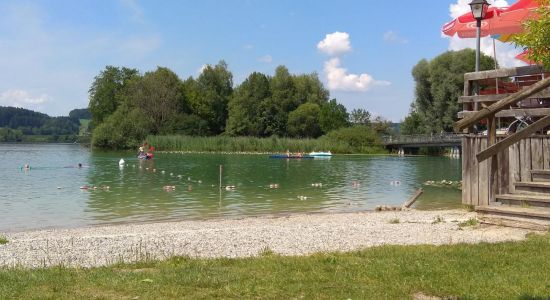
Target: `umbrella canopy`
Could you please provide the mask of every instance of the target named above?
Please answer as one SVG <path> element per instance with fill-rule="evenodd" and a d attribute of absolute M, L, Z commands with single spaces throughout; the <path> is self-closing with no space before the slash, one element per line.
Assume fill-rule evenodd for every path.
<path fill-rule="evenodd" d="M 525 20 L 537 17 L 536 10 L 538 6 L 537 2 L 533 0 L 520 0 L 508 7 L 490 7 L 487 12 L 486 17 L 481 22 L 481 36 L 496 35 L 508 35 L 522 32 L 523 28 L 522 25 Z M 452 36 L 457 35 L 461 38 L 472 38 L 476 37 L 476 30 L 477 24 L 471 13 L 466 13 L 448 23 L 443 26 L 442 31 L 445 35 Z"/>
<path fill-rule="evenodd" d="M 515 56 L 515 58 L 524 62 L 530 65 L 537 64 L 529 58 L 529 51 L 528 49 Z"/>

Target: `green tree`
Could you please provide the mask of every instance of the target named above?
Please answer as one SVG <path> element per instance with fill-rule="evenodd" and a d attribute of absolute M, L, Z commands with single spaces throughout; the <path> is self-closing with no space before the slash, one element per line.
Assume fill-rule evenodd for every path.
<path fill-rule="evenodd" d="M 288 117 L 288 131 L 290 135 L 295 137 L 310 138 L 314 138 L 318 137 L 323 133 L 319 125 L 319 118 L 321 110 L 318 104 L 312 103 L 306 103 L 301 105 L 295 110 L 290 113 Z"/>
<path fill-rule="evenodd" d="M 327 133 L 333 130 L 338 129 L 342 127 L 346 127 L 349 125 L 348 120 L 349 116 L 345 107 L 341 104 L 337 103 L 336 99 L 333 99 L 328 102 L 321 105 L 321 109 L 319 119 L 320 127 L 323 132 Z"/>
<path fill-rule="evenodd" d="M 108 116 L 115 112 L 117 108 L 122 102 L 120 91 L 124 89 L 128 82 L 132 79 L 139 76 L 138 70 L 134 69 L 130 69 L 125 67 L 119 68 L 111 66 L 107 66 L 99 75 L 95 77 L 91 87 L 89 90 L 89 108 L 94 126 L 97 126 L 103 122 Z"/>
<path fill-rule="evenodd" d="M 289 95 L 289 102 L 287 107 L 284 108 L 289 110 L 287 111 L 292 111 L 298 106 L 304 103 L 308 102 L 317 104 L 322 105 L 328 102 L 329 98 L 329 91 L 325 89 L 323 83 L 320 81 L 317 73 L 313 73 L 311 74 L 306 74 L 296 75 L 292 77 L 294 90 L 294 95 Z"/>
<path fill-rule="evenodd" d="M 516 35 L 514 38 L 514 43 L 518 46 L 523 47 L 523 49 L 529 51 L 528 56 L 529 59 L 543 65 L 547 68 L 550 68 L 550 0 L 537 0 L 539 4 L 537 12 L 539 14 L 539 18 L 534 20 L 530 20 L 524 23 L 524 33 Z"/>
<path fill-rule="evenodd" d="M 226 132 L 231 135 L 237 135 L 260 136 L 265 132 L 265 126 L 262 122 L 261 114 L 262 102 L 269 101 L 271 94 L 268 77 L 260 73 L 254 72 L 238 87 L 234 91 L 229 103 L 227 127 Z"/>
<path fill-rule="evenodd" d="M 117 110 L 98 126 L 94 130 L 92 138 L 92 145 L 103 148 L 120 149 L 133 149 L 142 142 L 149 133 L 151 129 L 151 124 L 147 121 L 151 119 L 147 117 L 139 107 L 131 107 L 124 102 Z"/>
<path fill-rule="evenodd" d="M 402 135 L 409 135 L 416 134 L 420 132 L 422 132 L 422 120 L 420 115 L 415 111 L 411 111 L 408 116 L 406 116 L 404 120 L 401 123 L 400 130 Z"/>
<path fill-rule="evenodd" d="M 233 91 L 233 80 L 232 73 L 228 70 L 228 66 L 224 61 L 220 61 L 216 66 L 207 65 L 197 79 L 195 83 L 187 82 L 186 92 L 188 92 L 191 87 L 196 89 L 196 94 L 189 97 L 189 102 L 192 112 L 208 123 L 208 127 L 210 134 L 219 134 L 224 131 L 227 119 L 228 112 L 227 108 L 230 97 Z"/>
<path fill-rule="evenodd" d="M 185 103 L 182 83 L 176 74 L 167 68 L 159 67 L 153 72 L 147 72 L 139 80 L 135 80 L 130 88 L 129 97 L 132 106 L 137 107 L 141 110 L 151 126 L 151 134 L 170 133 L 172 129 L 172 125 L 177 114 L 184 111 L 182 107 Z"/>
<path fill-rule="evenodd" d="M 463 94 L 464 78 L 464 73 L 469 72 L 473 72 L 475 68 L 475 51 L 471 49 L 466 49 L 459 51 L 448 51 L 436 57 L 429 62 L 423 59 L 412 69 L 412 74 L 416 84 L 415 89 L 415 100 L 410 109 L 419 115 L 422 124 L 418 127 L 419 133 L 438 133 L 442 131 L 452 131 L 452 127 L 457 118 L 457 114 L 460 108 L 458 102 L 458 98 Z M 485 55 L 481 55 L 480 66 L 482 70 L 492 69 L 494 65 L 494 60 L 490 57 Z"/>
<path fill-rule="evenodd" d="M 370 124 L 371 120 L 371 114 L 367 110 L 361 109 L 353 109 L 349 116 L 350 120 L 351 123 L 355 125 L 364 125 L 366 126 Z"/>

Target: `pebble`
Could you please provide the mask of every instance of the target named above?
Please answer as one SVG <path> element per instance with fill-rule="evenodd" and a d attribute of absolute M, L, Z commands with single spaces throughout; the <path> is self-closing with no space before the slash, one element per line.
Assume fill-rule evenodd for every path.
<path fill-rule="evenodd" d="M 330 214 L 299 214 L 282 217 L 267 216 L 238 219 L 227 219 L 101 226 L 67 229 L 52 229 L 14 233 L 3 233 L 9 242 L 0 246 L 0 266 L 41 267 L 60 265 L 68 267 L 89 267 L 109 265 L 121 262 L 133 262 L 148 259 L 166 259 L 172 256 L 185 256 L 201 258 L 231 258 L 257 256 L 266 248 L 280 255 L 302 255 L 331 251 L 353 251 L 379 245 L 449 244 L 489 242 L 498 242 L 524 239 L 529 230 L 494 226 L 484 226 L 460 230 L 458 223 L 477 217 L 476 213 L 461 210 L 413 211 L 362 212 Z M 432 223 L 438 217 L 443 218 L 446 222 Z M 399 224 L 390 224 L 390 219 L 399 219 Z"/>

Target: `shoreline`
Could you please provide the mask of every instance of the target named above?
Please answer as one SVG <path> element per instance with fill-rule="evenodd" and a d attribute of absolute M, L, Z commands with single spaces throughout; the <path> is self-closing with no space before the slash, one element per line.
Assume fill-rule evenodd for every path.
<path fill-rule="evenodd" d="M 68 267 L 97 267 L 123 262 L 164 259 L 174 256 L 187 256 L 193 258 L 229 258 L 252 257 L 268 251 L 283 255 L 306 255 L 318 252 L 352 251 L 380 245 L 414 245 L 423 244 L 440 245 L 461 243 L 498 242 L 523 240 L 530 230 L 492 226 L 459 227 L 459 223 L 477 217 L 476 213 L 462 210 L 424 211 L 406 211 L 364 212 L 305 214 L 294 214 L 286 216 L 264 216 L 235 219 L 224 218 L 195 221 L 186 221 L 98 226 L 66 229 L 48 229 L 5 234 L 9 243 L 0 246 L 0 267 L 45 267 L 61 265 Z"/>

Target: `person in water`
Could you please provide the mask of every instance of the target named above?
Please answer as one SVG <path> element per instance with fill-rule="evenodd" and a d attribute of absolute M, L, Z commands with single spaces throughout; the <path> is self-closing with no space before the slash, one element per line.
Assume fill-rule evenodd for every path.
<path fill-rule="evenodd" d="M 139 148 L 138 155 L 137 153 L 138 158 L 142 158 L 146 156 L 146 154 L 145 154 L 143 146 L 140 146 Z"/>

